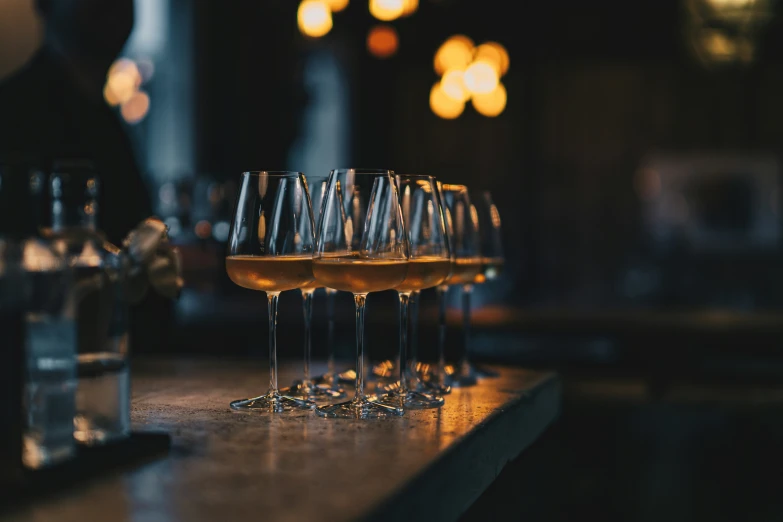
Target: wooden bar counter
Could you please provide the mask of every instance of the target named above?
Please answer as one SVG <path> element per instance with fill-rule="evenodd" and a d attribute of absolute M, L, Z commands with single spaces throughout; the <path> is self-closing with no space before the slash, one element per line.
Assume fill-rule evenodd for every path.
<path fill-rule="evenodd" d="M 560 406 L 560 382 L 555 374 L 497 367 L 501 377 L 482 381 L 478 386 L 454 391 L 440 410 L 407 411 L 404 417 L 385 420 L 339 420 L 318 418 L 313 412 L 276 415 L 231 412 L 227 406 L 231 400 L 266 391 L 269 373 L 265 366 L 244 360 L 193 360 L 149 359 L 133 361 L 133 430 L 166 431 L 173 437 L 170 454 L 144 465 L 100 477 L 7 515 L 6 520 L 73 522 L 121 520 L 153 522 L 176 521 L 262 521 L 453 520 L 463 513 L 496 477 L 505 464 L 534 442 L 558 415 Z M 280 383 L 285 386 L 302 370 L 297 365 L 281 367 Z"/>

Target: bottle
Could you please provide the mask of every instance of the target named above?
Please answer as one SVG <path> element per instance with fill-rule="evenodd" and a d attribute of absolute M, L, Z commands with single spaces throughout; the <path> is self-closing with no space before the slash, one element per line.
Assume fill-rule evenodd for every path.
<path fill-rule="evenodd" d="M 28 213 L 34 206 L 34 194 L 31 188 L 28 168 L 23 158 L 6 156 L 0 164 L 0 320 L 3 324 L 2 349 L 2 413 L 9 427 L 2 438 L 12 444 L 3 448 L 9 459 L 2 465 L 8 473 L 20 480 L 24 468 L 38 469 L 60 463 L 74 457 L 73 418 L 75 411 L 75 329 L 72 304 L 68 301 L 70 274 L 62 256 L 55 251 L 52 244 L 35 236 L 36 224 L 34 215 Z"/>
<path fill-rule="evenodd" d="M 102 444 L 127 437 L 130 433 L 130 382 L 127 359 L 128 349 L 128 328 L 127 309 L 122 294 L 122 266 L 118 248 L 107 241 L 98 226 L 99 179 L 91 162 L 79 159 L 54 161 L 50 178 L 51 212 L 51 226 L 44 234 L 60 244 L 74 273 L 73 298 L 76 306 L 77 364 L 76 414 L 74 418 L 74 436 L 79 443 L 90 445 Z"/>

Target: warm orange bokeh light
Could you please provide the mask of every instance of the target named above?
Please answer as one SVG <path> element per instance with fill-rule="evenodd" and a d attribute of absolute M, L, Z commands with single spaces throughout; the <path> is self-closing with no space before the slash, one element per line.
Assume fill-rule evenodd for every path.
<path fill-rule="evenodd" d="M 404 0 L 404 8 L 402 16 L 409 16 L 413 14 L 418 8 L 419 4 L 419 0 Z"/>
<path fill-rule="evenodd" d="M 104 87 L 103 91 L 104 101 L 111 106 L 116 106 L 120 104 L 119 98 L 110 87 L 108 81 Z"/>
<path fill-rule="evenodd" d="M 376 25 L 369 31 L 366 44 L 369 52 L 374 56 L 378 58 L 387 58 L 395 54 L 399 45 L 399 39 L 396 30 L 391 25 Z"/>
<path fill-rule="evenodd" d="M 451 69 L 446 71 L 441 80 L 441 88 L 447 96 L 455 101 L 462 102 L 466 102 L 470 97 L 470 93 L 467 89 L 464 83 L 464 71 L 459 69 Z"/>
<path fill-rule="evenodd" d="M 115 60 L 107 73 L 107 79 L 109 79 L 113 76 L 122 73 L 126 74 L 133 79 L 134 88 L 138 88 L 141 84 L 142 78 L 140 71 L 137 65 L 134 61 L 127 58 L 120 58 Z"/>
<path fill-rule="evenodd" d="M 464 79 L 465 85 L 469 92 L 473 94 L 488 94 L 492 92 L 498 84 L 499 80 L 497 71 L 493 65 L 483 60 L 474 62 L 465 70 Z"/>
<path fill-rule="evenodd" d="M 473 57 L 474 49 L 474 45 L 472 40 L 466 36 L 462 35 L 455 35 L 446 40 L 437 50 L 434 59 L 434 66 L 435 72 L 439 75 L 443 75 L 448 69 L 465 69 L 470 63 Z"/>
<path fill-rule="evenodd" d="M 299 6 L 297 14 L 298 27 L 303 34 L 312 37 L 321 37 L 328 33 L 332 28 L 333 24 L 331 11 L 325 0 L 303 0 Z"/>
<path fill-rule="evenodd" d="M 465 103 L 457 101 L 451 98 L 442 90 L 440 82 L 436 82 L 431 90 L 429 102 L 431 110 L 439 117 L 445 119 L 454 119 L 461 115 L 465 107 Z"/>
<path fill-rule="evenodd" d="M 475 110 L 481 114 L 488 117 L 495 117 L 502 113 L 505 108 L 507 101 L 507 93 L 505 88 L 502 83 L 498 83 L 492 92 L 485 94 L 474 94 L 471 101 Z"/>
<path fill-rule="evenodd" d="M 200 220 L 202 221 L 197 222 L 194 227 L 194 231 L 197 237 L 204 239 L 206 239 L 210 237 L 212 230 L 212 224 L 205 220 Z"/>
<path fill-rule="evenodd" d="M 496 42 L 487 42 L 478 46 L 475 51 L 474 57 L 474 61 L 485 61 L 493 65 L 496 69 L 499 78 L 505 75 L 508 70 L 510 63 L 509 55 L 505 48 L 500 44 Z"/>
<path fill-rule="evenodd" d="M 339 12 L 345 9 L 349 4 L 349 0 L 326 0 L 326 3 L 332 12 Z"/>
<path fill-rule="evenodd" d="M 122 104 L 130 100 L 142 82 L 142 77 L 137 66 L 132 60 L 125 58 L 120 58 L 113 63 L 107 74 L 107 79 L 104 88 L 103 93 L 105 101 L 110 105 L 114 106 Z"/>
<path fill-rule="evenodd" d="M 149 110 L 150 102 L 149 96 L 144 91 L 136 91 L 129 100 L 123 103 L 121 107 L 121 115 L 125 121 L 132 124 L 137 123 L 145 117 Z"/>
<path fill-rule="evenodd" d="M 369 0 L 369 11 L 374 17 L 382 21 L 391 21 L 396 19 L 403 15 L 405 6 L 405 0 Z"/>

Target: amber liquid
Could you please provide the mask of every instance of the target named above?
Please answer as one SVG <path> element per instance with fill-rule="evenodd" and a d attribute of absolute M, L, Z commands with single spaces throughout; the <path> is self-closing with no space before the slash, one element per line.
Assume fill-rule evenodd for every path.
<path fill-rule="evenodd" d="M 246 256 L 231 256 L 226 258 L 226 270 L 231 280 L 240 287 L 268 292 L 279 292 L 299 288 L 313 282 L 312 260 L 311 256 L 266 256 L 262 257 Z"/>
<path fill-rule="evenodd" d="M 452 272 L 448 279 L 442 284 L 449 285 L 456 285 L 473 284 L 477 275 L 480 273 L 483 265 L 483 258 L 457 258 L 455 263 L 451 265 Z"/>
<path fill-rule="evenodd" d="M 407 274 L 403 282 L 395 288 L 399 292 L 406 293 L 433 287 L 443 282 L 448 275 L 451 269 L 451 263 L 449 259 L 428 257 L 410 259 Z"/>
<path fill-rule="evenodd" d="M 313 272 L 319 285 L 338 290 L 361 294 L 392 289 L 404 281 L 408 270 L 408 260 L 372 260 L 347 257 L 339 258 L 323 258 L 313 260 Z"/>
<path fill-rule="evenodd" d="M 484 258 L 483 261 L 480 273 L 475 276 L 474 283 L 478 284 L 497 279 L 502 273 L 504 265 L 504 258 Z"/>
<path fill-rule="evenodd" d="M 302 292 L 313 292 L 319 288 L 321 288 L 324 286 L 315 280 L 313 280 L 313 281 L 309 283 L 299 287 Z"/>

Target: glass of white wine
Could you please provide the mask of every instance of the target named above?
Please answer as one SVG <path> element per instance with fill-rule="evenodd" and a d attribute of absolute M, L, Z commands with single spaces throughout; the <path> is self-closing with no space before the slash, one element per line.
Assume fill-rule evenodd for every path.
<path fill-rule="evenodd" d="M 278 171 L 243 172 L 229 235 L 226 269 L 231 280 L 240 287 L 266 292 L 268 301 L 270 377 L 268 392 L 264 395 L 233 401 L 230 405 L 233 410 L 250 410 L 276 413 L 293 410 L 312 409 L 316 404 L 311 400 L 281 394 L 278 388 L 276 337 L 278 298 L 281 292 L 300 288 L 313 281 L 312 259 L 314 246 L 313 215 L 304 175 L 298 172 Z"/>
<path fill-rule="evenodd" d="M 390 170 L 340 169 L 331 171 L 327 186 L 326 199 L 322 205 L 313 260 L 313 271 L 318 284 L 330 288 L 353 293 L 356 307 L 356 325 L 357 355 L 354 399 L 346 402 L 316 407 L 317 415 L 332 418 L 374 418 L 403 415 L 404 409 L 398 405 L 386 405 L 364 394 L 364 319 L 366 298 L 369 293 L 393 289 L 405 280 L 408 270 L 409 249 L 398 198 L 397 185 Z"/>
<path fill-rule="evenodd" d="M 304 340 L 303 377 L 294 381 L 290 387 L 282 390 L 284 394 L 295 397 L 316 400 L 328 400 L 344 398 L 347 394 L 340 388 L 337 379 L 330 379 L 328 383 L 322 377 L 317 384 L 311 376 L 312 326 L 312 311 L 313 301 L 316 291 L 324 286 L 314 279 L 299 288 L 302 296 L 304 324 Z M 316 230 L 319 222 L 320 210 L 327 187 L 328 175 L 305 175 L 306 182 L 315 220 L 315 227 L 311 230 Z M 334 362 L 332 336 L 330 331 L 329 344 L 329 374 L 334 372 Z M 327 288 L 327 296 L 328 304 L 331 308 L 333 298 Z M 312 226 L 300 220 L 299 226 L 303 229 Z M 300 234 L 306 233 L 305 230 L 300 230 Z M 333 324 L 329 327 L 333 329 Z"/>
<path fill-rule="evenodd" d="M 476 210 L 471 201 L 467 186 L 454 184 L 442 184 L 441 189 L 444 200 L 444 207 L 447 217 L 450 244 L 452 248 L 452 270 L 447 280 L 441 285 L 439 294 L 441 310 L 445 307 L 445 292 L 448 287 L 462 287 L 463 304 L 463 330 L 464 344 L 462 356 L 449 375 L 449 384 L 454 387 L 463 387 L 476 385 L 478 376 L 470 360 L 470 347 L 470 301 L 472 285 L 482 269 L 482 259 L 480 251 L 480 240 Z M 445 330 L 445 313 L 441 313 L 441 332 Z M 443 344 L 443 334 L 439 342 Z"/>
<path fill-rule="evenodd" d="M 399 381 L 381 400 L 384 404 L 397 405 L 405 409 L 417 409 L 436 408 L 442 406 L 444 402 L 442 397 L 413 389 L 408 383 L 409 367 L 408 362 L 410 351 L 408 335 L 409 301 L 413 293 L 428 288 L 434 287 L 441 283 L 449 276 L 451 269 L 450 254 L 439 194 L 434 178 L 426 175 L 407 175 L 395 175 L 410 253 L 408 270 L 405 278 L 396 288 L 399 299 L 400 324 L 399 373 Z"/>
<path fill-rule="evenodd" d="M 505 260 L 501 229 L 501 220 L 499 212 L 490 192 L 486 190 L 472 192 L 472 202 L 476 212 L 479 234 L 479 248 L 482 260 L 481 270 L 474 278 L 473 284 L 481 284 L 497 280 L 502 274 Z M 499 377 L 499 372 L 474 363 L 473 368 L 478 378 L 484 378 Z"/>

